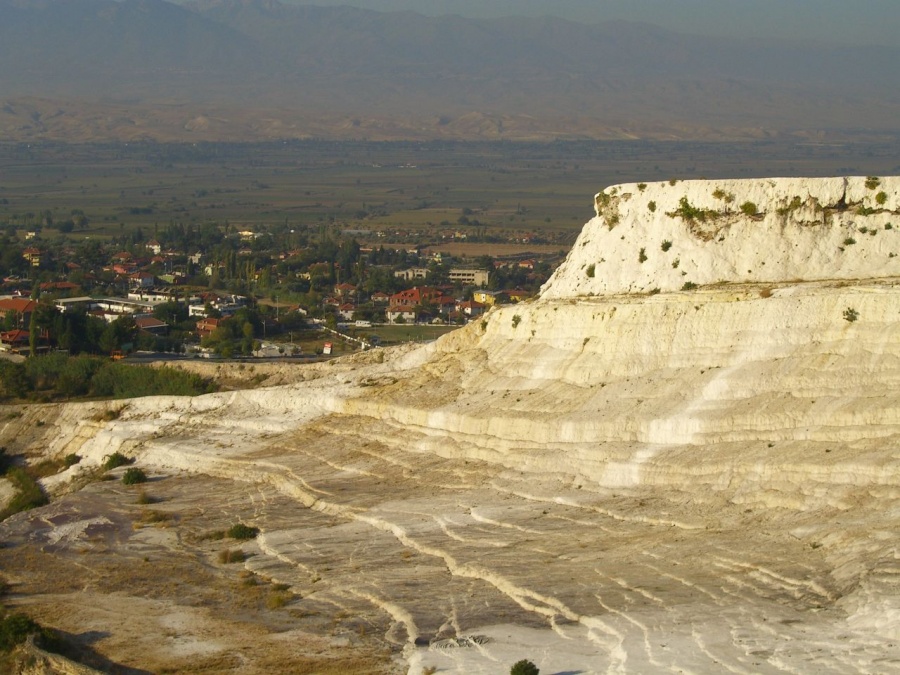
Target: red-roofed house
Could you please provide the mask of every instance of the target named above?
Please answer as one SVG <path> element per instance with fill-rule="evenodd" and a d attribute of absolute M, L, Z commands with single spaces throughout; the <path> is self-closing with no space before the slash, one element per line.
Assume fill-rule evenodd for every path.
<path fill-rule="evenodd" d="M 223 319 L 209 318 L 199 319 L 196 325 L 196 329 L 197 335 L 201 338 L 207 337 L 213 333 L 222 323 Z"/>
<path fill-rule="evenodd" d="M 29 330 L 15 330 L 0 332 L 0 350 L 16 352 L 29 345 Z"/>
<path fill-rule="evenodd" d="M 457 310 L 468 317 L 476 317 L 481 315 L 487 310 L 487 305 L 474 301 L 465 301 L 457 303 Z"/>
<path fill-rule="evenodd" d="M 416 308 L 426 305 L 434 305 L 441 311 L 449 312 L 455 304 L 454 300 L 445 297 L 439 289 L 431 287 L 415 287 L 396 293 L 390 297 L 390 304 L 386 314 L 387 318 L 390 323 L 396 322 L 398 318 L 402 318 L 405 322 L 415 322 L 418 318 L 415 313 Z"/>
<path fill-rule="evenodd" d="M 144 331 L 157 335 L 163 335 L 167 333 L 169 328 L 168 324 L 153 317 L 141 317 L 135 319 L 135 323 L 138 329 Z"/>
<path fill-rule="evenodd" d="M 77 290 L 79 286 L 71 282 L 65 281 L 59 281 L 55 282 L 46 282 L 40 284 L 40 290 L 48 292 L 69 292 Z"/>
<path fill-rule="evenodd" d="M 352 315 L 356 310 L 356 306 L 352 303 L 344 303 L 339 306 L 338 311 L 341 317 L 346 321 L 352 320 Z"/>
<path fill-rule="evenodd" d="M 335 286 L 334 289 L 335 294 L 341 297 L 351 297 L 357 294 L 357 290 L 354 285 L 347 283 L 343 283 Z"/>
<path fill-rule="evenodd" d="M 5 320 L 10 313 L 14 313 L 17 318 L 17 324 L 20 326 L 27 326 L 30 321 L 31 314 L 36 306 L 36 302 L 26 298 L 10 298 L 0 300 L 0 320 Z"/>
<path fill-rule="evenodd" d="M 156 279 L 154 275 L 148 272 L 136 272 L 129 275 L 129 286 L 133 288 L 147 288 L 151 287 L 156 283 Z"/>

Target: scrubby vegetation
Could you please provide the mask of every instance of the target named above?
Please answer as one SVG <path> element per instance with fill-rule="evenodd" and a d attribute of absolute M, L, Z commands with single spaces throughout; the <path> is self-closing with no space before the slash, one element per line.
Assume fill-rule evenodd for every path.
<path fill-rule="evenodd" d="M 229 564 L 243 562 L 246 558 L 246 554 L 240 549 L 227 549 L 220 552 L 218 558 L 220 563 L 225 564 Z"/>
<path fill-rule="evenodd" d="M 721 200 L 729 204 L 733 202 L 735 198 L 734 194 L 725 191 L 718 187 L 712 194 L 714 198 Z"/>
<path fill-rule="evenodd" d="M 216 388 L 211 382 L 191 373 L 171 368 L 152 368 L 112 362 L 104 358 L 82 355 L 72 357 L 61 352 L 28 359 L 22 363 L 0 360 L 0 399 L 44 401 L 61 398 L 67 399 L 84 397 L 99 398 L 129 398 L 153 395 L 198 395 L 211 392 Z"/>
<path fill-rule="evenodd" d="M 537 666 L 529 660 L 524 659 L 515 663 L 510 670 L 510 675 L 539 675 L 539 670 Z"/>
<path fill-rule="evenodd" d="M 0 520 L 3 520 L 11 515 L 47 504 L 48 500 L 36 480 L 22 467 L 11 467 L 5 474 L 16 489 L 16 493 L 4 509 L 0 513 Z"/>
<path fill-rule="evenodd" d="M 101 467 L 105 471 L 111 470 L 123 466 L 133 463 L 134 459 L 128 457 L 117 451 L 106 457 Z"/>
<path fill-rule="evenodd" d="M 672 217 L 677 216 L 688 222 L 696 221 L 705 222 L 719 215 L 717 211 L 710 209 L 705 209 L 693 206 L 689 201 L 685 195 L 679 201 L 679 207 L 673 211 L 666 214 Z"/>
<path fill-rule="evenodd" d="M 802 200 L 800 196 L 794 196 L 789 203 L 785 206 L 778 208 L 776 212 L 780 215 L 784 216 L 798 209 L 802 206 Z"/>
<path fill-rule="evenodd" d="M 122 482 L 126 485 L 133 485 L 147 482 L 148 478 L 145 472 L 141 469 L 137 467 L 131 467 L 125 471 L 122 477 Z"/>
<path fill-rule="evenodd" d="M 255 538 L 259 533 L 259 528 L 248 526 L 242 523 L 237 523 L 229 528 L 227 532 L 228 537 L 239 540 L 247 540 Z"/>
<path fill-rule="evenodd" d="M 23 643 L 29 635 L 39 633 L 43 630 L 40 625 L 25 615 L 18 613 L 11 613 L 0 619 L 0 652 L 9 652 L 17 645 Z"/>

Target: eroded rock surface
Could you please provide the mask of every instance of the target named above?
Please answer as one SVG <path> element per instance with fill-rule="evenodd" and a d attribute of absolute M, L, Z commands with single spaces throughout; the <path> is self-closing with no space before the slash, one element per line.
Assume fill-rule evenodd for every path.
<path fill-rule="evenodd" d="M 266 672 L 274 662 L 320 654 L 325 664 L 346 649 L 371 657 L 342 671 L 498 673 L 525 657 L 547 672 L 733 672 L 737 673 L 900 672 L 900 573 L 896 528 L 900 511 L 900 307 L 893 251 L 900 252 L 897 179 L 845 179 L 699 182 L 616 187 L 618 220 L 611 224 L 603 212 L 587 226 L 568 260 L 534 303 L 502 308 L 428 346 L 399 348 L 306 367 L 296 384 L 198 397 L 36 407 L 6 421 L 1 434 L 10 451 L 82 455 L 83 462 L 47 482 L 55 503 L 2 523 L 0 560 L 21 600 L 41 618 L 69 632 L 98 631 L 95 647 L 113 660 L 137 668 L 190 670 L 189 664 L 242 672 Z M 162 501 L 143 507 L 119 482 L 94 482 L 69 494 L 105 456 L 118 449 L 155 476 L 145 490 Z M 733 212 L 721 223 L 670 217 L 686 190 L 690 206 L 705 209 L 733 193 Z M 257 539 L 241 544 L 206 536 L 239 520 L 260 528 Z M 131 646 L 122 603 L 142 608 L 142 649 Z M 240 548 L 249 556 L 243 563 L 220 563 L 223 548 Z M 778 208 L 800 191 L 802 205 L 778 215 Z M 683 280 L 716 285 L 680 292 Z M 856 244 L 843 244 L 852 219 Z M 826 209 L 814 224 L 813 200 Z M 739 210 L 753 198 L 755 214 Z"/>

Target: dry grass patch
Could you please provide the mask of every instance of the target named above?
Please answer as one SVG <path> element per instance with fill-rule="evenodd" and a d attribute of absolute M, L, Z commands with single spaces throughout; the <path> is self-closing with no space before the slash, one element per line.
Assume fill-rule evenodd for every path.
<path fill-rule="evenodd" d="M 155 510 L 146 509 L 141 512 L 140 524 L 145 525 L 168 526 L 172 524 L 173 516 L 172 514 Z"/>
<path fill-rule="evenodd" d="M 226 549 L 219 552 L 218 559 L 221 564 L 228 564 L 239 563 L 245 561 L 247 557 L 243 550 L 239 549 Z"/>

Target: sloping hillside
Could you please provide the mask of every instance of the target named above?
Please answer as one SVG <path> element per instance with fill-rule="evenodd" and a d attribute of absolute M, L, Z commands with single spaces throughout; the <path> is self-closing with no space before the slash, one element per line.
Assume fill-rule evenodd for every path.
<path fill-rule="evenodd" d="M 2 444 L 37 455 L 80 454 L 83 462 L 45 484 L 58 495 L 52 505 L 3 522 L 0 562 L 21 602 L 42 620 L 71 632 L 102 631 L 94 646 L 117 662 L 151 670 L 200 666 L 255 673 L 316 644 L 359 649 L 386 671 L 496 673 L 527 657 L 545 672 L 899 672 L 900 606 L 897 539 L 900 413 L 900 334 L 893 250 L 900 178 L 846 179 L 697 182 L 609 188 L 598 196 L 598 217 L 587 224 L 567 262 L 533 303 L 502 308 L 430 345 L 375 352 L 301 369 L 303 382 L 268 389 L 206 396 L 29 408 L 4 422 Z M 150 527 L 130 491 L 117 482 L 96 482 L 64 495 L 114 450 L 133 457 L 155 477 L 145 490 L 162 499 L 151 509 L 167 515 L 167 529 Z M 251 579 L 290 586 L 282 602 L 255 606 L 239 616 L 258 636 L 248 647 L 231 610 L 240 568 Z M 213 540 L 203 534 L 239 520 L 261 529 L 259 537 L 243 544 Z M 111 620 L 132 602 L 145 612 L 135 624 Z M 250 556 L 238 565 L 221 562 L 222 547 L 240 548 Z M 675 212 L 686 195 L 690 208 L 719 213 Z M 680 290 L 682 264 L 695 289 Z M 38 562 L 59 575 L 36 574 Z"/>

